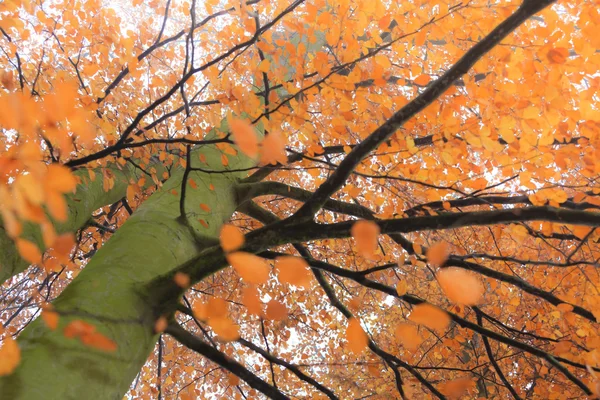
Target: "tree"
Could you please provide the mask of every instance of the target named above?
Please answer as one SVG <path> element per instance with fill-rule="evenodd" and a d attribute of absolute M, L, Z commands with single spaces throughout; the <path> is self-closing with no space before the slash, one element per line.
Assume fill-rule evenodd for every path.
<path fill-rule="evenodd" d="M 0 394 L 9 399 L 134 398 L 247 398 L 262 395 L 272 398 L 579 398 L 598 394 L 599 334 L 597 322 L 600 207 L 597 152 L 600 127 L 598 86 L 600 12 L 595 1 L 445 2 L 281 1 L 162 1 L 103 4 L 95 0 L 36 2 L 13 0 L 0 4 L 3 59 L 0 124 L 2 130 L 0 262 L 3 340 L 0 350 Z"/>

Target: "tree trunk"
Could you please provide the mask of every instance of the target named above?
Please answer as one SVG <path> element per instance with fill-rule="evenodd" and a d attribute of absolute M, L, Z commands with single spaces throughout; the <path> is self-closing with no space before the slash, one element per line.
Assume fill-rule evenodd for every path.
<path fill-rule="evenodd" d="M 192 152 L 190 159 L 192 166 L 216 172 L 187 171 L 198 186 L 194 189 L 188 183 L 185 192 L 185 220 L 180 217 L 180 202 L 182 191 L 183 168 L 178 168 L 158 191 L 146 200 L 93 257 L 85 268 L 52 304 L 60 315 L 58 330 L 51 331 L 40 318 L 30 324 L 19 337 L 18 342 L 22 352 L 22 361 L 14 374 L 0 379 L 0 394 L 6 399 L 121 399 L 154 347 L 157 337 L 154 331 L 156 311 L 145 296 L 152 298 L 152 293 L 144 293 L 145 284 L 157 277 L 165 274 L 194 257 L 204 248 L 215 244 L 222 223 L 230 218 L 238 205 L 234 184 L 247 174 L 243 172 L 226 173 L 221 160 L 222 152 L 213 146 L 205 146 Z M 79 340 L 66 338 L 62 331 L 68 323 L 75 320 L 82 320 L 94 325 L 100 333 L 114 341 L 118 346 L 116 352 L 107 352 L 84 345 Z M 85 200 L 87 216 L 101 203 L 105 204 L 124 196 L 120 185 L 112 194 L 101 192 L 96 188 L 81 193 L 92 198 Z M 228 169 L 243 169 L 253 166 L 253 161 L 242 155 L 229 157 Z M 81 216 L 71 228 L 82 225 L 87 219 Z M 206 163 L 198 161 L 200 153 L 204 155 Z"/>

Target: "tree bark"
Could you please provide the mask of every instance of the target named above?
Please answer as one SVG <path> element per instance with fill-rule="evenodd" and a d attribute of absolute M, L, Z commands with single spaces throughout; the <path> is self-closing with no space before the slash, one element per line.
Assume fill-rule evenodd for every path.
<path fill-rule="evenodd" d="M 22 354 L 21 364 L 13 374 L 0 379 L 0 392 L 3 398 L 14 400 L 24 399 L 121 399 L 153 349 L 157 338 L 154 328 L 156 316 L 155 304 L 151 301 L 152 293 L 146 293 L 147 283 L 157 277 L 165 274 L 194 257 L 204 248 L 215 245 L 222 223 L 229 219 L 239 204 L 234 185 L 247 174 L 243 172 L 227 172 L 221 161 L 222 152 L 213 146 L 204 146 L 191 152 L 192 166 L 213 172 L 188 171 L 188 176 L 198 184 L 194 190 L 187 182 L 184 202 L 185 218 L 181 218 L 182 180 L 186 172 L 180 166 L 158 191 L 146 200 L 93 257 L 85 268 L 52 304 L 60 316 L 58 329 L 51 331 L 39 317 L 20 334 L 18 341 Z M 66 338 L 63 332 L 66 325 L 75 320 L 82 320 L 94 325 L 100 333 L 114 341 L 118 346 L 116 352 L 106 352 L 86 346 L 76 339 Z M 87 218 L 93 209 L 121 198 L 127 181 L 124 176 L 110 193 L 102 193 L 101 182 L 86 190 L 80 186 L 75 196 L 86 195 L 73 215 L 80 216 L 85 210 Z M 241 154 L 229 157 L 229 170 L 244 169 L 253 166 L 254 162 Z M 70 220 L 70 228 L 83 224 L 88 219 L 83 217 Z M 207 163 L 200 165 L 200 153 Z M 210 211 L 199 207 L 201 203 L 207 205 Z"/>

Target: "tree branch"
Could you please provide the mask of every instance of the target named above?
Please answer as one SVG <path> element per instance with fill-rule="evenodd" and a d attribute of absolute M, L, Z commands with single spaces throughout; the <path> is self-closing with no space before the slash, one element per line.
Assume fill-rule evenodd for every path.
<path fill-rule="evenodd" d="M 443 93 L 459 78 L 468 72 L 475 63 L 530 17 L 553 2 L 553 0 L 525 0 L 519 8 L 482 40 L 471 48 L 462 58 L 418 96 L 402 108 L 358 145 L 346 156 L 337 169 L 317 190 L 311 199 L 307 202 L 290 218 L 295 221 L 302 221 L 311 220 L 317 211 L 322 207 L 329 197 L 341 187 L 354 169 L 367 155 L 395 133 L 405 122 L 424 109 L 434 101 Z"/>
<path fill-rule="evenodd" d="M 288 400 L 289 397 L 251 372 L 241 364 L 221 352 L 187 331 L 177 323 L 173 322 L 164 331 L 185 346 L 219 365 L 237 376 L 244 381 L 251 387 L 259 391 L 271 399 L 282 400 Z"/>

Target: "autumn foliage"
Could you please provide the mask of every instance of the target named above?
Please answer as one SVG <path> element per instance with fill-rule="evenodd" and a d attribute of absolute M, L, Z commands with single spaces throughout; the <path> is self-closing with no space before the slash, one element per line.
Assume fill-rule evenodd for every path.
<path fill-rule="evenodd" d="M 98 372 L 123 355 L 123 345 L 136 346 L 122 326 L 135 323 L 154 347 L 136 349 L 143 359 L 126 395 L 134 399 L 256 398 L 541 399 L 591 398 L 600 395 L 600 92 L 600 4 L 597 0 L 403 1 L 359 0 L 190 1 L 6 0 L 0 4 L 0 317 L 0 392 L 18 379 L 35 379 L 35 352 L 48 336 L 89 356 Z M 166 271 L 131 234 L 171 240 L 173 257 L 181 261 Z M 111 289 L 102 293 L 110 311 L 96 313 L 86 296 L 101 277 L 77 279 L 97 259 Z M 60 307 L 63 294 L 80 296 L 82 307 Z M 151 230 L 128 230 L 130 224 L 156 223 Z M 87 385 L 79 378 L 60 376 L 74 388 Z M 125 253 L 141 264 L 117 265 Z M 115 261 L 101 251 L 114 243 Z M 31 329 L 43 339 L 19 339 Z"/>

